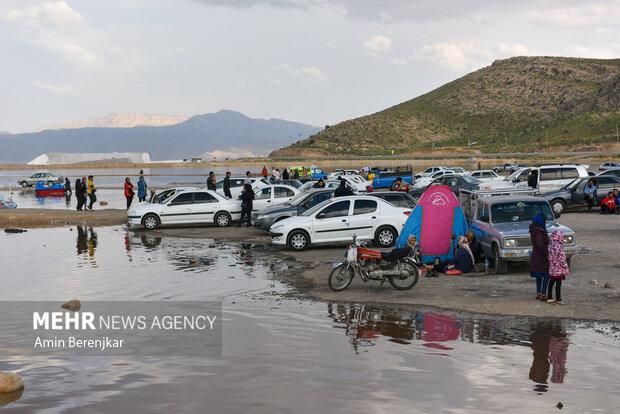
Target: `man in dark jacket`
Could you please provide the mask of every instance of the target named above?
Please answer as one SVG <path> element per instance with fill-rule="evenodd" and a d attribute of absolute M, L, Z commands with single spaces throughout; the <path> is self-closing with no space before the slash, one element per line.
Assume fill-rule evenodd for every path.
<path fill-rule="evenodd" d="M 86 188 L 82 180 L 84 179 L 77 179 L 75 183 L 75 194 L 77 201 L 77 205 L 76 209 L 79 211 L 83 210 L 86 200 Z"/>
<path fill-rule="evenodd" d="M 241 196 L 242 203 L 241 204 L 241 208 L 242 208 L 240 220 L 237 227 L 241 227 L 242 223 L 246 220 L 246 227 L 251 227 L 251 216 L 253 205 L 254 196 L 254 192 L 250 184 L 245 184 Z"/>
<path fill-rule="evenodd" d="M 216 178 L 213 171 L 210 171 L 209 174 L 207 181 L 207 189 L 209 190 L 216 191 L 217 187 L 216 186 Z"/>
<path fill-rule="evenodd" d="M 225 197 L 230 198 L 228 199 L 232 198 L 231 192 L 230 189 L 230 180 L 231 172 L 227 171 L 223 183 L 223 189 Z"/>
<path fill-rule="evenodd" d="M 549 239 L 546 227 L 544 214 L 539 213 L 533 217 L 533 221 L 529 227 L 530 239 L 531 237 L 532 250 L 530 258 L 530 276 L 536 278 L 536 285 L 537 289 L 536 299 L 547 300 L 547 286 L 549 278 L 549 262 L 548 255 Z"/>
<path fill-rule="evenodd" d="M 349 196 L 354 195 L 354 193 L 351 188 L 347 186 L 347 184 L 346 180 L 345 180 L 340 177 L 340 183 L 339 187 L 335 190 L 334 197 Z"/>

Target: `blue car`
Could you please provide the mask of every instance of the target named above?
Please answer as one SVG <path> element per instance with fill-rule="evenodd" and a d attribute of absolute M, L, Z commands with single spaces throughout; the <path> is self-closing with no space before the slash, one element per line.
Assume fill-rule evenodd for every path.
<path fill-rule="evenodd" d="M 411 166 L 405 167 L 399 167 L 387 169 L 373 168 L 371 170 L 375 175 L 372 182 L 373 189 L 390 188 L 395 181 L 397 177 L 401 177 L 403 181 L 409 184 L 413 184 L 414 179 L 413 178 L 414 174 Z"/>

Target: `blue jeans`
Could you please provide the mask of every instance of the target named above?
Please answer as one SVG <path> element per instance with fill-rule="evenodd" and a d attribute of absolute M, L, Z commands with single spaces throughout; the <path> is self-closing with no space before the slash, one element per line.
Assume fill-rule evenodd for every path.
<path fill-rule="evenodd" d="M 549 278 L 549 273 L 547 272 L 530 272 L 530 276 L 536 278 L 536 282 L 537 294 L 541 294 L 546 295 L 547 293 L 547 289 Z"/>

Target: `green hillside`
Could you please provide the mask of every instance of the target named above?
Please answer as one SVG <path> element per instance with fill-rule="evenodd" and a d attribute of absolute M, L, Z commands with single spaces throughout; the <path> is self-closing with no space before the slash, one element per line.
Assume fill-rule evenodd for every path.
<path fill-rule="evenodd" d="M 616 125 L 620 124 L 620 59 L 609 60 L 553 57 L 517 57 L 495 62 L 491 65 L 442 86 L 426 94 L 374 114 L 342 122 L 290 146 L 274 152 L 272 156 L 288 156 L 308 154 L 336 154 L 367 155 L 407 153 L 435 148 L 467 147 L 468 142 L 478 142 L 473 148 L 489 152 L 502 151 L 532 151 L 553 145 L 589 145 L 615 140 Z"/>

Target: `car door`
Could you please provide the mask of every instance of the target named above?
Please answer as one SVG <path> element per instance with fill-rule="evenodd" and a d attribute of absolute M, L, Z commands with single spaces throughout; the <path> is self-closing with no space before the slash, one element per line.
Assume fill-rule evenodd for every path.
<path fill-rule="evenodd" d="M 350 236 L 356 236 L 361 240 L 369 240 L 374 238 L 374 232 L 377 226 L 380 211 L 376 200 L 358 199 L 360 200 L 354 200 L 353 211 L 349 219 L 350 227 L 349 225 Z"/>
<path fill-rule="evenodd" d="M 199 223 L 209 223 L 213 222 L 214 215 L 217 211 L 219 207 L 219 200 L 211 194 L 204 192 L 197 192 L 195 195 L 193 204 L 191 206 L 191 221 Z"/>
<path fill-rule="evenodd" d="M 268 186 L 263 188 L 262 188 L 255 191 L 255 198 L 253 202 L 253 211 L 260 211 L 266 208 L 272 204 L 272 194 L 273 186 Z"/>
<path fill-rule="evenodd" d="M 475 214 L 474 214 L 470 228 L 474 233 L 477 239 L 481 244 L 483 251 L 486 255 L 490 256 L 492 252 L 491 247 L 491 239 L 492 241 L 490 222 L 490 212 L 488 204 L 478 201 Z"/>
<path fill-rule="evenodd" d="M 274 205 L 282 204 L 291 199 L 295 194 L 295 192 L 289 188 L 282 186 L 275 186 L 273 187 L 271 204 Z"/>
<path fill-rule="evenodd" d="M 166 204 L 161 214 L 161 220 L 162 224 L 167 224 L 186 223 L 191 221 L 192 207 L 195 192 L 185 192 L 179 194 L 176 196 Z"/>
<path fill-rule="evenodd" d="M 349 240 L 351 236 L 349 218 L 349 212 L 351 205 L 351 200 L 334 201 L 323 208 L 314 215 L 313 220 L 313 231 L 314 233 L 313 242 L 329 242 Z"/>

